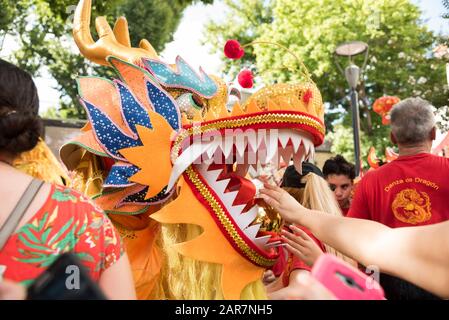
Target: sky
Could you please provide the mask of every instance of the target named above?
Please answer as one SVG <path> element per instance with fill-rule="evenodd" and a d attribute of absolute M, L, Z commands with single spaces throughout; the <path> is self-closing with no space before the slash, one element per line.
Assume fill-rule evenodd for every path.
<path fill-rule="evenodd" d="M 202 44 L 203 35 L 205 26 L 212 16 L 215 20 L 219 21 L 225 17 L 226 7 L 221 0 L 215 0 L 213 5 L 206 5 L 198 3 L 187 8 L 172 42 L 167 44 L 165 50 L 160 54 L 162 59 L 171 64 L 179 53 L 182 57 L 193 67 L 198 69 L 200 65 L 209 73 L 220 73 L 222 68 L 222 63 L 218 54 L 210 54 L 211 48 Z M 411 1 L 419 5 L 423 12 L 423 19 L 428 27 L 434 31 L 449 34 L 449 22 L 441 18 L 441 13 L 445 11 L 440 0 L 413 0 Z M 49 75 L 44 73 L 43 76 L 35 79 L 39 92 L 41 103 L 41 111 L 45 111 L 50 106 L 57 105 L 59 97 L 58 91 L 54 89 L 56 86 L 56 82 Z M 3 51 L 0 56 L 6 56 L 12 51 L 17 49 L 17 45 L 13 38 L 9 37 L 5 40 Z"/>

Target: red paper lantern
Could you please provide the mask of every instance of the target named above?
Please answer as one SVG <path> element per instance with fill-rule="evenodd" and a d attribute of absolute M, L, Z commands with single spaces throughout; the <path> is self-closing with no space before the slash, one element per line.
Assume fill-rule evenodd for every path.
<path fill-rule="evenodd" d="M 227 41 L 224 47 L 224 55 L 230 59 L 237 59 L 235 60 L 242 58 L 244 54 L 244 50 L 243 48 L 237 40 L 232 39 Z"/>
<path fill-rule="evenodd" d="M 380 115 L 382 118 L 382 124 L 387 126 L 390 122 L 389 114 L 394 105 L 401 101 L 400 100 L 399 98 L 394 96 L 384 96 L 379 98 L 374 102 L 373 107 L 373 111 Z"/>
<path fill-rule="evenodd" d="M 395 104 L 396 104 L 401 101 L 398 97 L 390 96 L 385 96 L 380 98 L 379 98 L 374 102 L 373 106 L 373 110 L 377 113 L 381 115 L 389 112 Z"/>
<path fill-rule="evenodd" d="M 238 81 L 240 85 L 242 88 L 246 88 L 248 89 L 253 87 L 254 83 L 254 77 L 251 71 L 246 69 L 241 71 L 238 76 Z"/>

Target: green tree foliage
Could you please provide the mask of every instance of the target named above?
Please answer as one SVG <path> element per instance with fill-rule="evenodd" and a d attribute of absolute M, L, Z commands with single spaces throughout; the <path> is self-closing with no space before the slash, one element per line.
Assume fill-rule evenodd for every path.
<path fill-rule="evenodd" d="M 334 131 L 334 125 L 340 124 L 340 128 L 351 128 L 350 102 L 345 78 L 338 70 L 333 53 L 337 45 L 343 42 L 357 40 L 366 42 L 370 45 L 369 59 L 358 89 L 360 101 L 361 127 L 363 134 L 362 144 L 366 144 L 365 149 L 371 145 L 378 146 L 380 153 L 388 143 L 388 127 L 382 126 L 380 117 L 371 110 L 373 101 L 383 95 L 396 95 L 402 98 L 413 96 L 420 96 L 431 101 L 437 107 L 447 104 L 448 89 L 445 76 L 444 63 L 433 58 L 431 51 L 441 39 L 428 30 L 421 22 L 421 13 L 418 7 L 407 0 L 321 0 L 307 1 L 285 0 L 225 0 L 229 8 L 229 13 L 223 22 L 213 22 L 208 26 L 206 38 L 220 52 L 227 39 L 238 39 L 244 44 L 253 41 L 271 41 L 284 45 L 301 57 L 313 76 L 322 93 L 329 112 L 326 117 L 328 132 Z M 301 78 L 300 72 L 293 72 L 287 69 L 300 70 L 300 64 L 289 54 L 275 46 L 265 45 L 257 45 L 247 58 L 255 63 L 259 74 L 266 83 L 289 81 L 294 81 Z M 249 60 L 234 61 L 227 60 L 227 68 L 232 72 L 238 72 Z M 338 140 L 345 136 L 344 132 L 333 136 L 335 145 L 341 145 Z M 363 65 L 363 57 L 357 57 L 354 62 L 359 66 Z M 347 60 L 340 60 L 341 65 L 346 66 Z M 352 140 L 346 145 L 352 148 Z M 334 152 L 341 150 L 334 147 Z"/>
<path fill-rule="evenodd" d="M 0 0 L 0 9 L 1 7 L 0 14 L 0 31 L 3 31 L 7 29 L 12 22 L 16 8 L 15 2 L 14 2 L 10 0 Z"/>
<path fill-rule="evenodd" d="M 78 53 L 71 35 L 72 29 L 72 21 L 77 1 L 69 0 L 0 0 L 0 31 L 5 30 L 19 39 L 20 49 L 14 53 L 14 62 L 35 76 L 40 76 L 45 68 L 56 81 L 61 97 L 58 108 L 61 116 L 72 118 L 85 118 L 84 109 L 76 102 L 78 94 L 75 79 L 80 75 L 90 75 L 111 76 L 109 69 L 91 64 Z M 112 26 L 116 18 L 123 15 L 127 17 L 130 27 L 130 35 L 135 47 L 141 39 L 147 38 L 158 51 L 163 50 L 165 43 L 171 41 L 182 16 L 183 10 L 196 0 L 116 0 L 100 1 L 93 1 L 92 17 L 107 15 Z M 96 34 L 95 29 L 92 22 L 92 35 Z M 213 0 L 204 0 L 203 3 L 211 3 Z"/>
<path fill-rule="evenodd" d="M 443 5 L 446 10 L 447 11 L 443 14 L 443 18 L 448 19 L 449 19 L 449 0 L 442 0 Z"/>

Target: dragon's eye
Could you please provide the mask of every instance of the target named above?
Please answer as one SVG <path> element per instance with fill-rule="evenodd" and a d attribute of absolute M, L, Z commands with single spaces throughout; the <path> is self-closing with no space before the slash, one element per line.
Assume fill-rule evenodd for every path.
<path fill-rule="evenodd" d="M 228 87 L 228 93 L 227 106 L 229 110 L 233 110 L 232 109 L 236 102 L 241 102 L 241 100 L 242 96 L 240 90 L 235 87 L 231 84 Z"/>
<path fill-rule="evenodd" d="M 180 111 L 186 114 L 188 118 L 190 118 L 194 116 L 195 110 L 199 110 L 200 111 L 204 108 L 204 104 L 200 97 L 195 94 L 191 93 L 182 93 L 177 99 L 176 97 L 176 101 L 179 107 Z"/>
<path fill-rule="evenodd" d="M 231 87 L 229 91 L 229 96 L 234 96 L 239 100 L 241 100 L 241 94 L 240 90 L 236 89 L 238 88 L 232 87 Z"/>

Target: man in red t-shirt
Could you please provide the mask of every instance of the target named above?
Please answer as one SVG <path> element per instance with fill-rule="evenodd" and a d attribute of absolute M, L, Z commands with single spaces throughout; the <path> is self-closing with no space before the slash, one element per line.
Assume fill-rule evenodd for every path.
<path fill-rule="evenodd" d="M 399 158 L 373 171 L 367 172 L 358 185 L 347 217 L 370 219 L 394 228 L 438 223 L 449 219 L 449 211 L 447 205 L 449 194 L 449 159 L 430 154 L 432 142 L 435 138 L 435 120 L 430 104 L 419 98 L 413 98 L 402 101 L 393 108 L 391 114 L 391 139 L 399 148 Z"/>
<path fill-rule="evenodd" d="M 409 98 L 395 105 L 391 112 L 391 140 L 399 148 L 399 158 L 373 171 L 367 172 L 358 185 L 347 217 L 366 219 L 376 221 L 393 228 L 415 226 L 438 223 L 449 219 L 449 211 L 447 205 L 449 197 L 449 159 L 430 154 L 432 143 L 436 136 L 435 121 L 431 105 L 426 101 L 419 98 Z"/>

